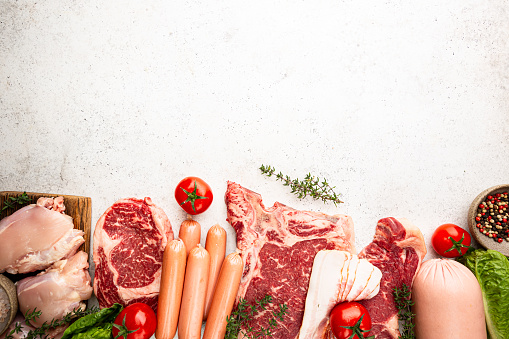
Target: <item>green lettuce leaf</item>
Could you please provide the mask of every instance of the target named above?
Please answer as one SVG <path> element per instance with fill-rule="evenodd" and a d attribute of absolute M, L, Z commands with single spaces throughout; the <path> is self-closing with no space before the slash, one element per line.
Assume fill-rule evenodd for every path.
<path fill-rule="evenodd" d="M 476 250 L 463 256 L 461 260 L 465 266 L 469 268 L 475 275 L 481 287 L 483 298 L 486 321 L 489 334 L 492 339 L 505 339 L 509 338 L 509 261 L 504 255 L 497 251 L 491 250 Z"/>
<path fill-rule="evenodd" d="M 111 330 L 113 322 L 122 309 L 121 304 L 114 304 L 109 308 L 105 308 L 95 313 L 87 315 L 77 320 L 66 329 L 61 339 L 80 339 L 89 338 L 88 336 L 85 336 L 88 331 L 95 329 L 99 330 L 109 328 L 109 336 L 100 336 L 98 333 L 90 338 L 109 338 L 111 337 Z"/>
<path fill-rule="evenodd" d="M 108 339 L 112 338 L 112 327 L 113 327 L 112 323 L 107 323 L 109 324 L 103 324 L 103 327 L 97 327 L 88 329 L 86 332 L 78 333 L 72 336 L 73 339 Z"/>

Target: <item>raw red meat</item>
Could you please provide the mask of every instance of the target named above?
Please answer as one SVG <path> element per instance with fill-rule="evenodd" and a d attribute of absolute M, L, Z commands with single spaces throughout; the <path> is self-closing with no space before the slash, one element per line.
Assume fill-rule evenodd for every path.
<path fill-rule="evenodd" d="M 330 216 L 322 213 L 296 210 L 277 202 L 271 208 L 265 208 L 260 195 L 229 181 L 224 200 L 227 206 L 227 220 L 237 232 L 237 246 L 240 250 L 244 263 L 244 269 L 237 299 L 244 298 L 250 303 L 257 299 L 261 299 L 268 294 L 272 296 L 273 302 L 266 310 L 249 323 L 256 330 L 267 326 L 272 311 L 278 311 L 277 305 L 285 303 L 288 307 L 288 312 L 284 319 L 273 332 L 273 338 L 288 339 L 297 338 L 302 320 L 313 260 L 317 252 L 324 249 L 337 249 L 355 253 L 353 223 L 350 217 L 343 215 Z"/>
<path fill-rule="evenodd" d="M 98 221 L 94 233 L 94 246 L 93 257 L 95 265 L 94 291 L 101 307 L 109 307 L 115 303 L 119 303 L 125 306 L 137 302 L 143 302 L 150 305 L 156 312 L 162 266 L 163 253 L 168 241 L 173 240 L 173 233 L 170 222 L 163 210 L 155 205 L 150 198 L 140 199 L 129 198 L 120 200 L 107 209 Z"/>
<path fill-rule="evenodd" d="M 426 248 L 422 234 L 419 229 L 404 218 L 395 219 L 391 217 L 379 220 L 376 229 L 374 240 L 360 252 L 359 258 L 365 258 L 382 271 L 382 278 L 379 292 L 374 298 L 360 301 L 368 310 L 372 320 L 373 328 L 370 335 L 374 335 L 378 339 L 390 339 L 397 338 L 400 334 L 398 328 L 398 311 L 394 302 L 393 291 L 394 287 L 400 288 L 404 282 L 410 289 L 415 276 L 426 253 Z"/>

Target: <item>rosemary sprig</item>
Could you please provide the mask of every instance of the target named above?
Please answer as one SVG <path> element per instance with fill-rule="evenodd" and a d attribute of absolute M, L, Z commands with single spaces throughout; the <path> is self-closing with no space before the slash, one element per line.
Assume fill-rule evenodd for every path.
<path fill-rule="evenodd" d="M 339 199 L 339 195 L 334 192 L 334 187 L 330 186 L 326 179 L 322 180 L 318 177 L 313 176 L 309 173 L 305 176 L 304 180 L 292 179 L 290 177 L 279 172 L 275 175 L 277 180 L 281 180 L 284 186 L 290 186 L 291 192 L 297 195 L 300 200 L 310 195 L 315 200 L 321 199 L 324 203 L 328 201 L 332 202 L 336 207 L 338 203 L 344 203 Z M 259 169 L 260 169 L 262 173 L 270 177 L 275 173 L 275 168 L 271 166 L 266 166 L 262 164 Z"/>
<path fill-rule="evenodd" d="M 16 204 L 21 205 L 23 205 L 28 203 L 32 200 L 27 195 L 25 191 L 23 194 L 17 197 L 9 197 L 4 201 L 4 205 L 1 211 L 3 211 L 8 208 L 12 208 L 11 209 L 15 208 Z"/>
<path fill-rule="evenodd" d="M 258 312 L 265 311 L 269 303 L 272 303 L 272 297 L 269 295 L 265 295 L 261 300 L 255 300 L 253 304 L 248 304 L 247 299 L 240 298 L 238 306 L 227 319 L 225 339 L 237 339 L 242 327 L 243 338 L 249 339 L 270 337 L 272 336 L 272 332 L 278 325 L 278 321 L 283 321 L 284 317 L 289 307 L 285 304 L 278 304 L 278 311 L 271 311 L 273 318 L 269 318 L 267 327 L 261 326 L 259 330 L 256 330 L 248 324 L 249 320 L 253 319 Z"/>
<path fill-rule="evenodd" d="M 47 331 L 70 323 L 76 319 L 84 316 L 90 314 L 98 312 L 99 308 L 94 306 L 87 310 L 83 310 L 79 307 L 74 309 L 70 312 L 65 315 L 62 319 L 54 319 L 50 322 L 44 322 L 40 327 L 33 330 L 30 330 L 24 338 L 27 339 L 34 339 L 39 338 L 43 339 L 48 338 Z M 42 313 L 36 309 L 28 310 L 25 314 L 25 324 L 30 325 L 30 320 L 34 320 L 40 317 Z M 6 335 L 5 339 L 14 339 L 13 335 L 16 333 L 21 333 L 22 329 L 22 323 L 17 322 L 13 330 L 12 330 Z"/>
<path fill-rule="evenodd" d="M 413 320 L 415 315 L 410 308 L 415 304 L 411 299 L 411 292 L 404 282 L 399 289 L 395 286 L 393 294 L 397 309 L 398 309 L 398 315 L 399 319 L 402 324 L 401 336 L 398 337 L 398 339 L 415 339 L 414 326 Z"/>

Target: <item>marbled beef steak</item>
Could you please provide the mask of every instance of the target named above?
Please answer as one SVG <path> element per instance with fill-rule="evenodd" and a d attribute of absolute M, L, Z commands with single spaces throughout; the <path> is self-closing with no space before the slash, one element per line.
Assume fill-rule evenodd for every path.
<path fill-rule="evenodd" d="M 94 232 L 93 257 L 95 265 L 94 291 L 101 307 L 109 307 L 115 303 L 119 303 L 125 306 L 137 302 L 144 302 L 150 306 L 156 311 L 162 267 L 163 252 L 168 241 L 173 240 L 173 233 L 171 225 L 164 211 L 153 203 L 150 198 L 140 199 L 130 198 L 128 199 L 121 199 L 108 208 L 98 221 Z"/>
<path fill-rule="evenodd" d="M 272 316 L 270 311 L 278 311 L 277 305 L 284 303 L 288 306 L 288 312 L 284 320 L 273 332 L 273 339 L 288 339 L 297 338 L 302 320 L 313 260 L 317 252 L 324 249 L 336 249 L 355 253 L 353 221 L 350 217 L 343 215 L 328 215 L 321 213 L 296 210 L 277 202 L 271 207 L 265 208 L 260 195 L 232 182 L 228 182 L 225 200 L 227 207 L 227 220 L 237 232 L 237 246 L 240 250 L 244 263 L 244 269 L 237 299 L 244 298 L 249 302 L 262 298 L 269 293 L 273 298 L 273 303 L 262 313 L 249 323 L 255 330 L 268 326 L 268 318 Z"/>
<path fill-rule="evenodd" d="M 400 334 L 398 328 L 398 311 L 395 304 L 393 294 L 394 287 L 400 288 L 404 282 L 410 289 L 415 276 L 426 253 L 426 247 L 422 234 L 419 229 L 404 218 L 394 218 L 390 217 L 379 220 L 375 232 L 374 240 L 360 252 L 359 258 L 365 258 L 382 271 L 382 276 L 379 293 L 374 298 L 360 301 L 367 309 L 371 317 L 373 327 L 370 335 L 374 335 L 378 339 L 396 339 Z"/>

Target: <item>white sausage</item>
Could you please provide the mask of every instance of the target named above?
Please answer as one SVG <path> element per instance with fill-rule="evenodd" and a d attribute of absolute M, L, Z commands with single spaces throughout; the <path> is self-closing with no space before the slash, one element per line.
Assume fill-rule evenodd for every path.
<path fill-rule="evenodd" d="M 415 303 L 413 310 L 415 314 L 415 330 L 417 339 L 437 339 L 441 338 L 454 339 L 461 339 L 468 338 L 483 339 L 487 337 L 483 302 L 480 285 L 470 270 L 454 260 L 440 259 L 432 259 L 423 262 L 415 277 L 412 289 L 412 298 Z"/>

